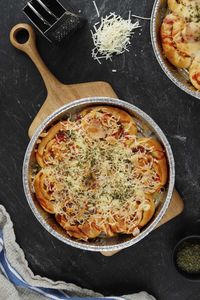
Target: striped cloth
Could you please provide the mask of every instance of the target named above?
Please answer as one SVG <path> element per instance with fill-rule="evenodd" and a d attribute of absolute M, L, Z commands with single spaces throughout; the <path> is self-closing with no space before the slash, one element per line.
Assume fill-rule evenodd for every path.
<path fill-rule="evenodd" d="M 17 273 L 15 269 L 11 266 L 6 257 L 6 252 L 4 248 L 3 235 L 1 229 L 0 231 L 0 268 L 2 272 L 10 282 L 12 282 L 15 286 L 19 286 L 30 289 L 41 294 L 50 299 L 61 300 L 59 299 L 65 300 L 70 298 L 70 296 L 69 296 L 62 291 L 48 288 L 35 287 L 30 285 Z M 117 297 L 111 298 L 113 297 L 104 298 L 104 299 L 115 300 L 113 299 L 120 300 L 124 300 L 125 299 L 121 297 Z M 80 298 L 85 300 L 90 299 L 103 299 L 103 297 L 101 298 Z M 73 297 L 74 300 L 79 299 L 81 299 L 77 297 Z"/>
<path fill-rule="evenodd" d="M 69 298 L 69 296 L 65 294 L 65 293 L 61 291 L 48 288 L 44 288 L 31 286 L 27 283 L 23 279 L 10 264 L 7 259 L 6 256 L 6 252 L 4 248 L 3 237 L 2 231 L 0 229 L 0 268 L 2 272 L 10 282 L 12 282 L 14 285 L 19 286 L 33 290 L 51 299 L 56 299 L 56 300 L 60 299 L 64 300 Z"/>
<path fill-rule="evenodd" d="M 87 289 L 83 289 L 73 284 L 60 281 L 55 282 L 47 278 L 42 277 L 38 275 L 34 275 L 29 268 L 23 252 L 15 240 L 15 236 L 12 222 L 4 207 L 0 204 L 0 300 L 17 300 L 22 299 L 29 300 L 64 299 L 62 300 L 73 298 L 74 300 L 79 299 L 88 299 L 127 300 L 157 300 L 145 292 L 137 293 L 139 294 L 128 295 L 121 297 L 104 297 L 100 294 Z"/>

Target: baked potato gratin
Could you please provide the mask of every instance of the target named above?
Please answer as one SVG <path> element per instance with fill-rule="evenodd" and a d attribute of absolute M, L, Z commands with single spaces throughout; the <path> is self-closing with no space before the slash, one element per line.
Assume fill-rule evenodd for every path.
<path fill-rule="evenodd" d="M 167 164 L 164 150 L 158 141 L 154 138 L 145 136 L 144 132 L 149 130 L 145 125 L 133 118 L 126 112 L 118 108 L 107 106 L 88 107 L 77 115 L 61 121 L 56 124 L 47 131 L 41 134 L 35 152 L 37 164 L 37 168 L 33 168 L 33 187 L 36 197 L 43 209 L 49 213 L 54 214 L 57 221 L 66 231 L 70 237 L 83 240 L 93 239 L 97 237 L 110 237 L 120 234 L 131 234 L 135 236 L 139 234 L 142 227 L 148 223 L 154 214 L 160 196 L 167 181 Z"/>
<path fill-rule="evenodd" d="M 168 4 L 169 12 L 165 17 L 162 24 L 161 29 L 161 40 L 164 53 L 169 61 L 175 66 L 179 68 L 184 68 L 188 70 L 190 80 L 193 86 L 198 90 L 200 90 L 200 0 L 168 0 Z"/>

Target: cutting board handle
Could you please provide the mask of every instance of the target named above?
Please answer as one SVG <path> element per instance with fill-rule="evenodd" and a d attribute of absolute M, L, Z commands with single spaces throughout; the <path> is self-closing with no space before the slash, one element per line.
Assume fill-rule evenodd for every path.
<path fill-rule="evenodd" d="M 62 85 L 62 83 L 58 81 L 56 77 L 51 73 L 43 61 L 38 52 L 36 45 L 36 40 L 35 33 L 33 29 L 29 24 L 21 23 L 13 27 L 10 32 L 10 40 L 13 46 L 18 49 L 26 53 L 31 59 L 37 68 L 41 75 L 44 81 L 48 94 L 50 94 L 50 93 L 55 95 L 55 93 Z M 21 31 L 21 35 L 26 33 L 27 38 L 25 42 L 22 43 L 18 40 L 20 35 L 19 34 Z"/>

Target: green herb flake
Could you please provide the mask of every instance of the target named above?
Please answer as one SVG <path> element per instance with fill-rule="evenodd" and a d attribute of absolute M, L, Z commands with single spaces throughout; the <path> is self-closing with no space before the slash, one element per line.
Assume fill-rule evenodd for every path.
<path fill-rule="evenodd" d="M 191 243 L 187 242 L 186 241 L 177 253 L 177 257 L 176 261 L 179 268 L 183 271 L 194 274 L 200 273 L 200 243 L 196 242 Z"/>

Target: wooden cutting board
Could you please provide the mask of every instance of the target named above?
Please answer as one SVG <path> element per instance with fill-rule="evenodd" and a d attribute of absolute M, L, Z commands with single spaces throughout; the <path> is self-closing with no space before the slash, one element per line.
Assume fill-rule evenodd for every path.
<path fill-rule="evenodd" d="M 35 40 L 35 34 L 32 27 L 27 24 L 18 24 L 11 30 L 10 35 L 10 40 L 13 46 L 26 53 L 32 60 L 38 69 L 44 81 L 45 85 L 47 89 L 47 97 L 44 103 L 30 126 L 28 134 L 29 134 L 30 139 L 34 133 L 36 129 L 46 117 L 62 106 L 68 103 L 76 100 L 82 98 L 90 97 L 103 96 L 114 98 L 118 98 L 109 83 L 105 82 L 92 82 L 77 84 L 65 85 L 58 81 L 56 77 L 49 71 L 47 67 L 42 60 L 37 50 Z M 174 190 L 171 202 L 167 211 L 157 226 L 158 227 L 172 219 L 183 211 L 184 206 L 183 201 L 177 191 L 174 188 Z M 17 41 L 17 36 L 22 30 L 26 30 L 29 35 L 29 39 L 25 43 L 21 44 Z M 116 253 L 107 251 L 102 253 L 103 255 L 110 256 Z"/>

